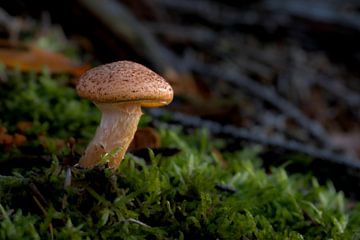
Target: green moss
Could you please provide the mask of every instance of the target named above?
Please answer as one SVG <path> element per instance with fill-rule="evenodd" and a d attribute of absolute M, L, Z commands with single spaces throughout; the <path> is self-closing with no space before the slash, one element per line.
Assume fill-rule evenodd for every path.
<path fill-rule="evenodd" d="M 33 133 L 41 133 L 45 132 L 54 137 L 66 138 L 71 136 L 78 137 L 90 137 L 90 133 L 97 124 L 99 117 L 99 112 L 94 108 L 90 102 L 78 98 L 73 88 L 69 87 L 66 76 L 58 76 L 55 80 L 45 71 L 40 77 L 32 73 L 22 74 L 17 71 L 9 71 L 7 81 L 1 85 L 0 93 L 1 99 L 0 103 L 1 121 L 10 131 L 14 131 L 15 125 L 18 121 L 30 121 L 34 123 Z"/>
<path fill-rule="evenodd" d="M 347 201 L 341 192 L 336 192 L 330 182 L 322 187 L 312 175 L 288 174 L 284 168 L 272 168 L 269 173 L 264 170 L 256 148 L 244 149 L 234 153 L 222 153 L 227 164 L 226 168 L 212 152 L 212 148 L 221 146 L 221 142 L 208 136 L 205 131 L 199 130 L 190 135 L 184 134 L 180 127 L 176 130 L 159 129 L 164 147 L 175 147 L 181 150 L 177 155 L 166 157 L 155 155 L 149 149 L 149 157 L 145 159 L 128 154 L 118 170 L 114 173 L 100 166 L 92 170 L 85 170 L 75 167 L 71 167 L 72 177 L 71 186 L 64 188 L 65 170 L 64 161 L 69 158 L 77 160 L 78 156 L 65 146 L 60 152 L 54 147 L 40 147 L 37 134 L 46 134 L 50 140 L 58 138 L 65 140 L 72 137 L 77 140 L 80 152 L 92 136 L 99 120 L 99 113 L 91 103 L 79 99 L 65 77 L 59 76 L 54 78 L 45 73 L 40 76 L 13 71 L 8 74 L 8 81 L 0 86 L 0 122 L 7 127 L 10 133 L 16 132 L 15 123 L 26 120 L 33 122 L 34 127 L 26 133 L 28 147 L 37 149 L 33 155 L 40 160 L 44 155 L 51 156 L 51 166 L 42 165 L 25 168 L 20 165 L 6 172 L 0 171 L 0 239 L 211 239 L 351 239 L 359 233 L 360 219 L 360 210 L 359 205 L 350 212 L 346 209 Z M 26 157 L 24 147 L 8 149 L 3 148 L 0 162 L 11 161 L 14 156 Z M 150 122 L 147 116 L 144 122 Z"/>

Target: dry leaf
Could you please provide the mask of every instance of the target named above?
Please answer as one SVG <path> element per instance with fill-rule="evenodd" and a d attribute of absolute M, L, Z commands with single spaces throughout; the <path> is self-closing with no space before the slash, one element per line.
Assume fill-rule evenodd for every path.
<path fill-rule="evenodd" d="M 200 82 L 197 82 L 192 75 L 188 74 L 180 74 L 171 69 L 166 71 L 165 71 L 164 75 L 165 79 L 169 82 L 172 87 L 174 91 L 175 95 L 180 95 L 186 98 L 188 98 L 194 101 L 202 102 L 211 97 L 210 91 L 205 87 L 207 86 L 199 86 Z"/>
<path fill-rule="evenodd" d="M 0 127 L 0 144 L 2 144 L 8 146 L 15 144 L 17 146 L 24 144 L 26 142 L 26 138 L 24 135 L 20 134 L 11 135 L 7 133 L 7 129 L 5 127 L 1 126 Z"/>
<path fill-rule="evenodd" d="M 22 132 L 26 132 L 25 131 L 32 128 L 32 122 L 26 121 L 21 121 L 16 124 L 16 128 Z"/>
<path fill-rule="evenodd" d="M 14 139 L 12 135 L 5 133 L 1 133 L 0 136 L 0 144 L 9 145 L 11 145 L 13 143 L 13 139 Z"/>
<path fill-rule="evenodd" d="M 21 134 L 17 134 L 17 132 L 13 137 L 13 144 L 15 144 L 17 146 L 23 145 L 26 141 L 27 140 L 25 136 Z"/>
<path fill-rule="evenodd" d="M 158 133 L 152 128 L 148 127 L 144 128 L 141 128 L 136 131 L 134 138 L 131 143 L 128 149 L 128 151 L 136 150 L 140 149 L 149 148 L 159 148 L 161 144 L 160 137 Z"/>
<path fill-rule="evenodd" d="M 7 129 L 5 127 L 1 126 L 0 127 L 0 135 L 7 132 Z"/>
<path fill-rule="evenodd" d="M 0 61 L 8 67 L 11 68 L 19 68 L 19 70 L 27 72 L 29 71 L 42 72 L 45 66 L 47 67 L 51 73 L 69 73 L 78 76 L 90 68 L 89 64 L 81 65 L 80 66 L 70 59 L 63 55 L 59 53 L 50 52 L 45 50 L 34 47 L 29 47 L 24 49 L 14 48 L 0 48 Z"/>

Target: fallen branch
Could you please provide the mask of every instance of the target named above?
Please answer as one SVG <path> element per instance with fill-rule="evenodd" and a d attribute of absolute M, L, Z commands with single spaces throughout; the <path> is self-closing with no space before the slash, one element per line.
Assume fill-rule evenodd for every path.
<path fill-rule="evenodd" d="M 202 75 L 207 76 L 211 78 L 221 79 L 248 91 L 252 94 L 270 103 L 274 106 L 280 110 L 286 115 L 292 118 L 302 127 L 307 130 L 310 134 L 318 139 L 322 143 L 329 146 L 327 134 L 321 125 L 315 121 L 310 119 L 302 113 L 299 109 L 284 98 L 280 96 L 272 89 L 264 86 L 252 80 L 238 71 L 236 70 L 236 66 L 224 68 L 217 66 L 201 63 L 197 61 L 190 64 L 195 72 L 199 73 Z"/>
<path fill-rule="evenodd" d="M 209 132 L 215 135 L 223 135 L 238 139 L 244 140 L 261 144 L 280 148 L 285 150 L 297 152 L 306 154 L 312 157 L 329 161 L 342 165 L 345 165 L 353 169 L 360 170 L 360 160 L 351 158 L 346 156 L 331 152 L 327 150 L 318 148 L 291 140 L 286 140 L 270 138 L 265 135 L 255 134 L 247 129 L 237 127 L 230 125 L 222 125 L 216 122 L 207 120 L 177 112 L 171 112 L 171 114 L 161 109 L 150 109 L 147 111 L 152 117 L 159 118 L 164 115 L 171 116 L 171 121 L 182 125 L 186 127 L 197 128 L 205 128 L 209 130 Z M 159 125 L 169 125 L 166 123 L 155 123 Z"/>

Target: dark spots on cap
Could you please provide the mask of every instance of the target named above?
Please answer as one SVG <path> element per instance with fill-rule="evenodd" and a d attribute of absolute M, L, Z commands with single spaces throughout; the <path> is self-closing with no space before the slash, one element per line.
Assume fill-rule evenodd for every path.
<path fill-rule="evenodd" d="M 173 93 L 171 86 L 159 75 L 147 68 L 139 64 L 127 61 L 121 61 L 107 64 L 93 68 L 82 75 L 79 80 L 77 89 L 80 95 L 93 100 L 101 102 L 112 101 L 136 100 L 138 99 L 151 100 L 163 102 L 171 101 Z"/>

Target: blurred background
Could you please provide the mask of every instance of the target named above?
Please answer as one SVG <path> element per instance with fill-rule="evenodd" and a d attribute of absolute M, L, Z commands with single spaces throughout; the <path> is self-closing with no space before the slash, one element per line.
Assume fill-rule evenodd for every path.
<path fill-rule="evenodd" d="M 20 64 L 23 71 L 42 69 L 45 64 L 54 73 L 64 72 L 72 74 L 75 83 L 78 76 L 91 66 L 119 60 L 130 60 L 142 63 L 165 77 L 173 86 L 175 93 L 175 102 L 165 109 L 150 109 L 145 112 L 154 118 L 154 126 L 165 124 L 158 119 L 167 118 L 166 125 L 181 124 L 186 129 L 206 127 L 212 135 L 227 139 L 226 149 L 231 150 L 258 143 L 263 147 L 262 155 L 266 164 L 281 164 L 290 156 L 310 156 L 314 161 L 293 167 L 293 172 L 312 169 L 318 177 L 326 179 L 330 176 L 333 181 L 343 189 L 359 186 L 360 151 L 360 2 L 356 0 L 256 0 L 251 1 L 211 0 L 106 0 L 46 1 L 2 0 L 0 4 L 0 60 L 7 67 L 12 68 Z M 63 55 L 54 55 L 37 51 L 38 47 Z M 76 48 L 63 47 L 73 44 Z"/>

